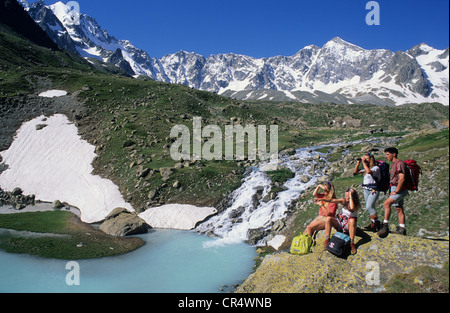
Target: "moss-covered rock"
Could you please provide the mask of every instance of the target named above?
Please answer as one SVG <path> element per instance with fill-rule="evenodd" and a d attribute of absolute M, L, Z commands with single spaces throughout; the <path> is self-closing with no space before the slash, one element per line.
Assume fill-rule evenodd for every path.
<path fill-rule="evenodd" d="M 357 254 L 346 258 L 339 258 L 323 250 L 323 235 L 318 236 L 317 243 L 312 254 L 301 256 L 292 255 L 286 252 L 266 256 L 259 268 L 240 287 L 237 292 L 246 293 L 281 293 L 328 292 L 333 293 L 340 292 L 367 293 L 384 291 L 384 285 L 393 277 L 401 273 L 408 273 L 418 266 L 427 266 L 438 267 L 443 266 L 449 259 L 449 241 L 435 241 L 420 238 L 390 234 L 386 239 L 379 238 L 376 234 L 368 233 L 361 237 L 355 237 L 358 250 Z"/>

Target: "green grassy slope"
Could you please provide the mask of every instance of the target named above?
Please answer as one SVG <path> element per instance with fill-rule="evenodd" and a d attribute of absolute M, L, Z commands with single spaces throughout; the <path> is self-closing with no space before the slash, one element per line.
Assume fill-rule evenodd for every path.
<path fill-rule="evenodd" d="M 30 95 L 35 95 L 44 89 L 63 89 L 69 92 L 69 98 L 79 103 L 82 109 L 73 119 L 83 137 L 96 147 L 98 156 L 94 163 L 96 173 L 113 180 L 120 188 L 123 195 L 138 211 L 150 205 L 175 202 L 203 205 L 218 205 L 226 195 L 239 186 L 245 170 L 253 162 L 243 161 L 188 161 L 181 164 L 170 157 L 169 150 L 174 139 L 170 138 L 170 132 L 173 126 L 181 124 L 192 130 L 193 117 L 202 117 L 202 125 L 218 125 L 223 131 L 226 125 L 236 124 L 247 125 L 268 125 L 277 124 L 279 128 L 279 150 L 288 149 L 320 142 L 341 141 L 370 138 L 374 136 L 404 136 L 422 129 L 435 129 L 448 124 L 448 107 L 434 103 L 407 105 L 399 107 L 381 107 L 370 105 L 343 105 L 323 104 L 315 105 L 286 102 L 253 102 L 238 101 L 207 92 L 195 90 L 182 85 L 173 85 L 145 79 L 135 79 L 122 75 L 116 69 L 101 65 L 96 68 L 78 57 L 62 52 L 40 47 L 16 36 L 10 32 L 0 31 L 0 117 L 7 119 L 19 111 L 3 110 L 3 103 L 19 99 L 25 103 Z M 419 192 L 411 197 L 415 202 L 428 201 L 413 210 L 409 216 L 414 233 L 426 222 L 428 230 L 448 228 L 448 216 L 442 208 L 448 207 L 448 169 L 448 128 L 441 132 L 408 137 L 401 141 L 403 152 L 416 158 L 423 164 L 426 175 L 423 179 L 423 186 L 430 196 L 423 201 Z M 299 215 L 297 227 L 301 229 L 308 218 L 317 212 L 312 207 Z M 341 189 L 350 184 L 361 183 L 353 178 L 341 178 L 336 175 L 336 185 Z M 165 177 L 161 174 L 161 168 L 171 168 L 171 174 Z M 441 182 L 437 188 L 433 185 L 437 180 Z M 369 132 L 382 129 L 388 132 Z M 342 156 L 337 154 L 331 157 L 338 158 Z"/>

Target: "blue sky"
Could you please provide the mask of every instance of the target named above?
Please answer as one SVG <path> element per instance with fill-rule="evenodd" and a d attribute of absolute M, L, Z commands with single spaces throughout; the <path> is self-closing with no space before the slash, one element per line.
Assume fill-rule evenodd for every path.
<path fill-rule="evenodd" d="M 224 1 L 208 0 L 78 0 L 82 12 L 95 18 L 101 26 L 118 39 L 128 39 L 137 47 L 147 51 L 152 57 L 158 57 L 181 50 L 198 53 L 207 56 L 212 54 L 232 52 L 260 58 L 278 55 L 292 55 L 304 47 L 311 44 L 322 46 L 336 36 L 366 49 L 383 48 L 395 51 L 400 50 L 405 51 L 422 42 L 439 49 L 446 49 L 449 45 L 449 0 L 379 0 L 381 19 L 381 26 L 368 26 L 365 21 L 369 12 L 366 8 L 367 0 L 257 0 L 228 0 Z M 53 4 L 57 0 L 45 0 L 45 4 Z"/>

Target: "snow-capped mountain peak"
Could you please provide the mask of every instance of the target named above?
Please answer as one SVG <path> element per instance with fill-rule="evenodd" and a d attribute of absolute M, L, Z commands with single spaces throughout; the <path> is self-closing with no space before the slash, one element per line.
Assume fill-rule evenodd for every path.
<path fill-rule="evenodd" d="M 409 54 L 413 55 L 426 75 L 428 81 L 432 87 L 432 90 L 429 96 L 431 99 L 440 102 L 438 99 L 443 99 L 447 98 L 447 104 L 448 106 L 449 84 L 449 49 L 444 50 L 440 50 L 433 48 L 426 44 L 422 43 L 408 51 Z"/>
<path fill-rule="evenodd" d="M 72 22 L 74 21 L 70 18 L 73 14 L 70 14 L 76 10 L 72 10 L 72 8 L 65 4 L 59 1 L 59 2 L 49 6 L 49 7 L 53 12 L 58 19 L 65 25 L 74 23 Z"/>
<path fill-rule="evenodd" d="M 207 57 L 191 52 L 182 51 L 167 55 L 159 59 L 150 57 L 147 52 L 135 47 L 132 43 L 126 40 L 118 40 L 100 27 L 95 19 L 84 14 L 79 14 L 79 25 L 73 23 L 73 10 L 61 1 L 47 7 L 41 0 L 29 6 L 25 0 L 20 0 L 31 16 L 49 35 L 59 45 L 84 57 L 92 57 L 114 64 L 132 75 L 144 75 L 156 80 L 172 83 L 184 84 L 193 88 L 214 92 L 239 99 L 291 100 L 305 102 L 366 103 L 386 105 L 399 105 L 407 103 L 428 102 L 438 102 L 449 105 L 449 50 L 437 50 L 423 43 L 405 52 L 380 49 L 368 50 L 348 42 L 339 37 L 333 38 L 322 47 L 311 45 L 305 47 L 292 56 L 279 56 L 258 59 L 248 56 L 231 53 L 214 55 Z"/>
<path fill-rule="evenodd" d="M 343 39 L 339 37 L 334 37 L 334 38 L 327 42 L 323 47 L 323 49 L 349 49 L 360 50 L 364 50 L 364 49 L 356 45 L 346 41 Z"/>

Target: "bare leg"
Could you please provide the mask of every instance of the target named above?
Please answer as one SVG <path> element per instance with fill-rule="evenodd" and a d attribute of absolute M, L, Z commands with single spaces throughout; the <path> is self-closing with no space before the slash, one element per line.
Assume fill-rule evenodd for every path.
<path fill-rule="evenodd" d="M 395 202 L 395 200 L 391 198 L 388 198 L 384 203 L 385 217 L 384 219 L 388 221 L 389 221 L 391 213 L 391 207 Z"/>
<path fill-rule="evenodd" d="M 399 224 L 405 224 L 406 219 L 405 216 L 404 210 L 403 207 L 397 207 L 397 211 L 398 215 Z"/>
<path fill-rule="evenodd" d="M 323 230 L 325 229 L 325 223 L 322 218 L 320 220 L 316 218 L 316 219 L 311 222 L 307 227 L 305 230 L 304 234 L 308 235 L 312 237 L 314 232 L 314 231 Z"/>
<path fill-rule="evenodd" d="M 336 229 L 340 226 L 339 225 L 337 219 L 333 217 L 327 217 L 327 219 L 325 225 L 325 232 L 326 238 L 324 242 L 324 251 L 326 248 L 327 244 L 328 244 L 331 233 L 331 229 L 332 227 Z"/>
<path fill-rule="evenodd" d="M 355 246 L 354 240 L 356 233 L 357 228 L 356 225 L 356 219 L 352 218 L 351 218 L 348 223 L 349 234 L 351 241 L 351 245 L 350 243 L 351 249 L 351 254 L 354 255 L 357 253 L 356 244 Z"/>
<path fill-rule="evenodd" d="M 327 217 L 327 219 L 325 225 L 325 235 L 328 240 L 331 234 L 331 228 L 332 228 L 334 223 L 336 222 L 337 223 L 336 219 L 333 217 Z"/>
<path fill-rule="evenodd" d="M 378 234 L 380 238 L 384 238 L 387 237 L 390 231 L 389 230 L 388 222 L 390 218 L 391 212 L 391 207 L 395 202 L 395 200 L 389 197 L 384 203 L 385 217 L 385 221 L 384 221 L 380 230 L 379 232 L 378 230 Z"/>
<path fill-rule="evenodd" d="M 357 228 L 356 225 L 356 219 L 352 218 L 350 218 L 348 223 L 349 235 L 352 242 L 353 242 L 355 237 Z"/>

